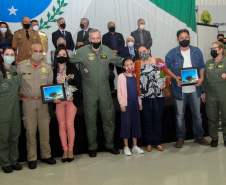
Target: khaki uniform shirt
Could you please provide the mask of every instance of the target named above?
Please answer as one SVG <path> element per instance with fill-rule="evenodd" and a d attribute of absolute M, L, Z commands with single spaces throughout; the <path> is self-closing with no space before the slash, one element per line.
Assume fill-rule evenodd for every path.
<path fill-rule="evenodd" d="M 12 43 L 12 47 L 13 47 L 18 51 L 15 57 L 17 62 L 18 61 L 20 62 L 22 61 L 30 58 L 30 55 L 29 52 L 32 44 L 37 43 L 41 44 L 41 40 L 39 36 L 38 32 L 35 31 L 30 29 L 28 31 L 29 35 L 29 39 L 27 39 L 25 30 L 23 29 L 22 29 L 15 32 L 14 35 Z"/>
<path fill-rule="evenodd" d="M 51 85 L 53 81 L 53 72 L 51 67 L 52 66 L 43 61 L 35 68 L 31 62 L 29 58 L 28 60 L 23 61 L 18 64 L 17 68 L 18 78 L 19 76 L 20 91 L 22 95 L 30 98 L 33 97 L 41 97 L 41 91 L 40 86 L 45 85 Z"/>
<path fill-rule="evenodd" d="M 44 55 L 43 59 L 46 63 L 47 60 L 46 57 L 48 50 L 48 40 L 47 36 L 44 32 L 38 31 L 38 33 L 40 37 L 43 49 L 43 57 Z"/>

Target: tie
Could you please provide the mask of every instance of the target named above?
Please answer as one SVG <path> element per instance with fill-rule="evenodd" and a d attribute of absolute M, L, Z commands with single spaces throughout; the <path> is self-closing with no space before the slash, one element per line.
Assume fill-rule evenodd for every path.
<path fill-rule="evenodd" d="M 26 35 L 27 39 L 29 39 L 29 35 L 28 31 L 26 31 Z"/>
<path fill-rule="evenodd" d="M 66 35 L 64 30 L 63 32 L 63 36 L 65 39 L 66 41 Z"/>
<path fill-rule="evenodd" d="M 83 39 L 85 39 L 86 33 L 86 31 L 84 31 L 84 34 Z"/>

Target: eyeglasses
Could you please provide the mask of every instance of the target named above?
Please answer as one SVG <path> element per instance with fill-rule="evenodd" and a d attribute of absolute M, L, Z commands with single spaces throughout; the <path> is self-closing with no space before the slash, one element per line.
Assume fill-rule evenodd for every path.
<path fill-rule="evenodd" d="M 211 50 L 218 50 L 216 49 L 220 47 L 214 47 L 212 48 L 208 48 Z"/>

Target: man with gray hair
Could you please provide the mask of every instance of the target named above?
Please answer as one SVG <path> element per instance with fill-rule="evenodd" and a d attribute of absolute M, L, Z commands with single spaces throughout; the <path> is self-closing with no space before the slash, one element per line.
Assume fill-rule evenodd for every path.
<path fill-rule="evenodd" d="M 145 21 L 144 19 L 140 19 L 137 21 L 138 29 L 132 32 L 131 31 L 131 36 L 134 37 L 135 41 L 135 46 L 137 46 L 137 47 L 141 44 L 146 44 L 149 49 L 152 45 L 152 40 L 151 35 L 149 31 L 145 30 Z"/>
<path fill-rule="evenodd" d="M 89 44 L 89 30 L 90 32 L 91 28 L 89 28 L 89 20 L 86 18 L 82 18 L 80 22 L 80 26 L 82 30 L 79 31 L 77 35 L 76 49 L 77 49 L 85 45 Z"/>
<path fill-rule="evenodd" d="M 102 119 L 105 138 L 105 144 L 107 151 L 113 154 L 119 154 L 119 150 L 115 149 L 113 140 L 114 136 L 115 120 L 115 114 L 114 107 L 110 91 L 108 79 L 109 77 L 109 64 L 111 63 L 120 67 L 122 67 L 122 58 L 115 54 L 108 47 L 101 44 L 101 36 L 100 31 L 95 29 L 91 29 L 89 35 L 89 40 L 90 44 L 83 47 L 77 50 L 76 53 L 70 56 L 70 62 L 75 64 L 80 62 L 80 69 L 82 77 L 84 110 L 86 127 L 89 147 L 88 145 L 89 157 L 96 157 L 96 151 L 98 146 L 96 138 L 97 136 L 97 127 L 96 125 L 97 111 L 98 104 L 99 106 Z"/>

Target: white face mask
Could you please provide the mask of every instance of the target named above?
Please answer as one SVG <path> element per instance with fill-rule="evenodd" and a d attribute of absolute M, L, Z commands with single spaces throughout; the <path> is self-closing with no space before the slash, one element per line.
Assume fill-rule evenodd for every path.
<path fill-rule="evenodd" d="M 134 45 L 134 43 L 132 42 L 128 42 L 127 46 L 128 44 L 128 47 L 133 47 Z"/>
<path fill-rule="evenodd" d="M 34 31 L 38 31 L 39 29 L 39 25 L 38 27 L 37 25 L 33 27 L 33 29 Z"/>
<path fill-rule="evenodd" d="M 7 32 L 7 28 L 1 28 L 1 33 L 6 33 Z"/>
<path fill-rule="evenodd" d="M 143 30 L 144 30 L 145 26 L 146 25 L 140 25 L 140 29 Z"/>

